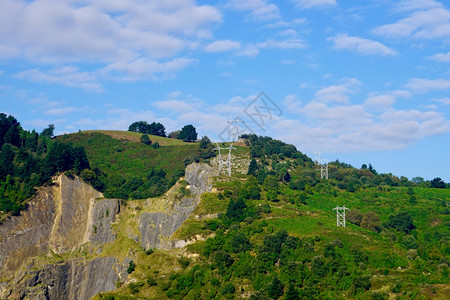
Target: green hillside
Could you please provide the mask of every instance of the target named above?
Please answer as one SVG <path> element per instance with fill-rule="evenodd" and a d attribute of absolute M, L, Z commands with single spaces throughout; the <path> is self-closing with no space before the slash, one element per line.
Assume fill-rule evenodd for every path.
<path fill-rule="evenodd" d="M 199 240 L 183 249 L 167 251 L 136 249 L 135 267 L 132 271 L 130 283 L 118 285 L 118 290 L 98 295 L 96 299 L 346 299 L 448 299 L 450 288 L 448 277 L 450 245 L 449 189 L 423 188 L 418 184 L 387 174 L 377 174 L 375 170 L 357 169 L 337 161 L 330 165 L 330 179 L 320 179 L 319 172 L 309 158 L 284 143 L 266 138 L 250 142 L 250 147 L 237 147 L 235 161 L 252 155 L 257 166 L 248 170 L 256 176 L 234 172 L 231 178 L 222 175 L 216 178 L 214 192 L 202 194 L 202 200 L 191 216 L 174 235 L 172 239 Z M 344 205 L 349 208 L 346 227 L 337 227 L 334 207 Z"/>
<path fill-rule="evenodd" d="M 179 140 L 157 136 L 149 135 L 152 145 L 146 145 L 140 142 L 141 133 L 122 131 L 87 131 L 56 137 L 59 141 L 72 145 L 81 146 L 85 149 L 92 171 L 87 171 L 81 174 L 84 179 L 92 184 L 104 193 L 105 197 L 111 197 L 125 199 L 138 199 L 159 196 L 165 192 L 183 175 L 186 161 L 194 160 L 203 153 L 197 143 L 186 143 Z M 153 147 L 157 142 L 160 147 Z"/>
<path fill-rule="evenodd" d="M 0 189 L 2 217 L 19 212 L 34 193 L 34 187 L 45 184 L 53 175 L 63 172 L 70 176 L 79 175 L 109 198 L 124 199 L 120 215 L 113 225 L 118 237 L 113 243 L 105 244 L 102 252 L 72 252 L 64 255 L 78 257 L 113 256 L 132 259 L 128 269 L 129 276 L 126 282 L 118 281 L 114 291 L 98 294 L 95 299 L 397 299 L 450 299 L 449 269 L 450 261 L 450 187 L 438 177 L 430 181 L 414 180 L 389 174 L 379 174 L 372 165 L 356 168 L 340 161 L 328 163 L 329 179 L 321 178 L 317 165 L 293 146 L 267 137 L 245 136 L 246 144 L 234 145 L 232 177 L 220 175 L 213 178 L 213 191 L 202 195 L 200 202 L 191 215 L 173 235 L 170 240 L 185 240 L 188 244 L 185 248 L 168 250 L 143 249 L 131 236 L 137 236 L 137 212 L 156 210 L 170 198 L 179 199 L 189 193 L 186 181 L 178 181 L 184 173 L 185 166 L 193 162 L 207 162 L 217 169 L 217 162 L 213 162 L 214 147 L 207 138 L 198 143 L 186 143 L 179 140 L 150 135 L 151 145 L 141 143 L 141 133 L 120 131 L 86 131 L 56 137 L 23 130 L 14 118 L 1 115 Z M 349 209 L 346 213 L 347 227 L 337 227 L 335 207 L 344 205 Z M 160 197 L 176 183 L 170 194 Z"/>

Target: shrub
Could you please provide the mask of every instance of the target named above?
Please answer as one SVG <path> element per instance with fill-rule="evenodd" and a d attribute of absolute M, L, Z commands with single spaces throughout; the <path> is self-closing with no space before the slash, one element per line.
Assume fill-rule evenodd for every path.
<path fill-rule="evenodd" d="M 234 285 L 230 282 L 227 282 L 223 287 L 221 293 L 223 295 L 230 294 L 234 294 L 236 290 L 235 289 Z"/>
<path fill-rule="evenodd" d="M 361 227 L 374 231 L 379 232 L 381 231 L 380 222 L 380 220 L 377 214 L 369 211 L 370 212 L 365 213 L 361 221 Z"/>
<path fill-rule="evenodd" d="M 362 217 L 363 219 L 363 214 L 360 213 L 359 210 L 355 209 L 351 209 L 353 210 L 349 210 L 346 214 L 346 220 L 355 225 L 359 226 L 361 225 Z"/>
<path fill-rule="evenodd" d="M 388 220 L 382 225 L 388 228 L 389 227 L 393 228 L 399 231 L 402 231 L 408 234 L 412 231 L 415 227 L 413 223 L 413 218 L 406 212 L 401 212 L 397 214 L 388 216 Z"/>
<path fill-rule="evenodd" d="M 130 274 L 135 270 L 136 265 L 132 260 L 131 262 L 130 260 L 129 265 L 127 269 L 127 273 Z"/>
<path fill-rule="evenodd" d="M 148 135 L 147 134 L 143 134 L 140 138 L 140 142 L 146 145 L 150 145 L 152 143 Z"/>
<path fill-rule="evenodd" d="M 190 259 L 186 257 L 183 256 L 179 258 L 178 261 L 179 263 L 184 269 L 188 267 L 190 263 Z"/>

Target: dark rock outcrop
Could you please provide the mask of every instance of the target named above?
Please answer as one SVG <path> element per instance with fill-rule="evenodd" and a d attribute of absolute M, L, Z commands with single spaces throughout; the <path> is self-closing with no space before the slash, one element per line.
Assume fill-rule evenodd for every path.
<path fill-rule="evenodd" d="M 39 270 L 30 270 L 21 278 L 16 282 L 13 289 L 8 297 L 12 299 L 73 299 L 86 300 L 101 292 L 115 289 L 115 282 L 127 279 L 118 277 L 123 271 L 123 265 L 118 262 L 116 258 L 112 257 L 101 257 L 89 261 L 75 260 L 48 265 Z"/>
<path fill-rule="evenodd" d="M 181 201 L 174 201 L 172 208 L 166 211 L 152 212 L 145 212 L 140 214 L 139 219 L 139 229 L 141 237 L 141 246 L 146 249 L 154 248 L 163 249 L 168 249 L 178 246 L 173 241 L 169 241 L 170 236 L 176 231 L 189 216 L 198 204 L 200 200 L 198 196 L 205 192 L 210 192 L 212 188 L 210 178 L 215 174 L 213 170 L 209 165 L 201 163 L 194 163 L 186 167 L 185 175 L 185 179 L 188 183 L 191 196 L 181 199 Z"/>

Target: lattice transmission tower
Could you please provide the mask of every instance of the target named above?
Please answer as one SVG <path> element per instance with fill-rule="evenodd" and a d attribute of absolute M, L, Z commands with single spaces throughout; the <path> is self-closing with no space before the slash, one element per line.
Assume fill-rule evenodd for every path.
<path fill-rule="evenodd" d="M 230 124 L 231 127 L 229 136 L 230 136 L 232 142 L 238 141 L 239 137 L 239 136 L 241 133 L 240 129 L 240 125 L 243 123 L 245 123 L 242 119 L 238 118 L 237 118 L 230 121 L 226 121 Z"/>
<path fill-rule="evenodd" d="M 328 160 L 324 159 L 321 158 L 321 153 L 319 152 L 314 153 L 315 157 L 314 161 L 317 165 L 319 170 L 320 170 L 321 179 L 326 178 L 324 179 L 328 179 Z"/>
<path fill-rule="evenodd" d="M 224 164 L 226 167 L 226 171 L 229 177 L 230 175 L 231 177 L 231 172 L 232 160 L 231 151 L 237 148 L 233 147 L 233 146 L 232 142 L 229 147 L 221 147 L 217 142 L 216 145 L 217 147 L 213 150 L 218 150 L 219 172 L 219 174 L 223 172 L 221 171 L 224 171 Z M 225 160 L 223 159 L 221 150 L 228 150 L 228 155 L 227 155 Z"/>
<path fill-rule="evenodd" d="M 346 224 L 345 211 L 349 209 L 345 207 L 345 205 L 342 207 L 337 206 L 336 208 L 333 208 L 333 210 L 336 210 L 337 218 L 337 227 L 343 226 L 341 227 L 346 227 Z"/>

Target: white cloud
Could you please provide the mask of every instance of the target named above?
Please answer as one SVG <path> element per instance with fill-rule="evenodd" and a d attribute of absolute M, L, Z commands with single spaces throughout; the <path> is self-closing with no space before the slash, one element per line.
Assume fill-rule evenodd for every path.
<path fill-rule="evenodd" d="M 208 52 L 222 52 L 227 51 L 240 49 L 242 45 L 238 42 L 229 40 L 219 40 L 211 43 L 204 48 Z"/>
<path fill-rule="evenodd" d="M 305 24 L 307 23 L 307 19 L 305 18 L 297 18 L 290 21 L 279 21 L 275 23 L 268 24 L 264 27 L 269 28 L 277 28 L 290 27 L 294 27 L 301 24 Z"/>
<path fill-rule="evenodd" d="M 353 36 L 349 36 L 346 34 L 339 34 L 335 36 L 326 39 L 334 43 L 334 48 L 340 50 L 348 50 L 356 52 L 365 55 L 377 55 L 375 54 L 384 55 L 396 55 L 395 51 L 391 49 L 376 41 L 371 40 Z"/>
<path fill-rule="evenodd" d="M 450 62 L 450 51 L 446 53 L 439 53 L 429 57 L 429 58 L 438 62 Z"/>
<path fill-rule="evenodd" d="M 444 105 L 450 105 L 450 98 L 439 98 L 441 99 L 437 99 L 436 101 L 443 104 Z"/>
<path fill-rule="evenodd" d="M 284 60 L 281 60 L 281 64 L 290 65 L 292 65 L 296 63 L 295 60 L 286 59 L 282 59 Z"/>
<path fill-rule="evenodd" d="M 241 56 L 254 57 L 258 55 L 259 54 L 259 50 L 256 46 L 250 45 L 248 45 L 242 49 L 241 50 L 237 52 L 237 55 Z"/>
<path fill-rule="evenodd" d="M 219 10 L 209 5 L 197 5 L 193 0 L 173 1 L 149 1 L 131 0 L 124 3 L 120 1 L 87 0 L 79 1 L 55 1 L 43 0 L 25 1 L 1 0 L 0 5 L 0 59 L 19 57 L 32 62 L 55 63 L 91 63 L 108 65 L 110 69 L 117 65 L 127 65 L 132 72 L 137 66 L 131 67 L 136 60 L 159 66 L 173 68 L 168 66 L 169 62 L 161 62 L 161 58 L 170 62 L 179 62 L 184 59 L 175 60 L 182 51 L 190 48 L 206 38 L 210 39 L 212 26 L 222 21 L 222 16 Z M 58 80 L 47 78 L 47 81 L 59 82 Z M 36 78 L 38 74 L 30 74 Z"/>
<path fill-rule="evenodd" d="M 258 43 L 257 46 L 259 48 L 263 48 L 284 49 L 303 49 L 307 47 L 307 45 L 300 39 L 288 39 L 284 40 L 268 40 L 264 42 Z"/>
<path fill-rule="evenodd" d="M 252 20 L 262 21 L 271 20 L 280 18 L 280 14 L 279 9 L 275 4 L 269 3 L 265 0 L 228 0 L 227 7 L 240 11 L 250 11 L 249 16 Z"/>
<path fill-rule="evenodd" d="M 74 113 L 74 112 L 78 112 L 86 110 L 86 108 L 70 107 L 60 107 L 62 108 L 58 108 L 50 109 L 44 112 L 45 115 L 57 115 L 57 116 Z"/>
<path fill-rule="evenodd" d="M 401 19 L 395 23 L 383 25 L 375 28 L 373 33 L 391 38 L 405 38 L 409 37 L 423 39 L 436 39 L 450 37 L 450 11 L 438 3 L 433 1 L 428 1 L 424 3 L 427 5 L 422 5 L 417 1 L 415 1 L 408 7 L 411 12 L 407 17 Z"/>
<path fill-rule="evenodd" d="M 399 12 L 412 11 L 422 9 L 429 9 L 433 8 L 442 7 L 442 4 L 433 0 L 406 0 L 396 3 L 395 7 L 395 11 Z"/>
<path fill-rule="evenodd" d="M 36 82 L 42 82 L 55 84 L 61 84 L 68 87 L 75 87 L 85 89 L 83 90 L 98 92 L 102 91 L 102 85 L 96 81 L 95 77 L 91 73 L 87 72 L 81 72 L 77 67 L 69 66 L 53 69 L 47 72 L 44 72 L 38 69 L 32 69 L 20 72 L 14 75 L 15 77 L 23 79 L 27 79 Z"/>
<path fill-rule="evenodd" d="M 160 61 L 144 58 L 139 58 L 132 61 L 120 61 L 108 65 L 101 71 L 106 75 L 110 74 L 111 78 L 121 81 L 134 81 L 146 79 L 158 80 L 160 75 L 163 78 L 170 76 L 175 72 L 179 71 L 194 63 L 196 60 L 184 57 L 176 58 L 166 61 Z"/>
<path fill-rule="evenodd" d="M 333 85 L 323 88 L 319 90 L 315 93 L 315 99 L 319 101 L 328 102 L 343 103 L 347 103 L 349 100 L 349 95 L 356 93 L 358 88 L 362 83 L 356 79 L 345 79 L 342 84 L 337 85 Z"/>
<path fill-rule="evenodd" d="M 373 95 L 369 97 L 369 98 L 364 101 L 367 106 L 384 109 L 389 107 L 393 105 L 396 101 L 396 97 L 393 95 L 387 94 L 384 94 L 380 95 Z"/>
<path fill-rule="evenodd" d="M 294 0 L 296 3 L 297 7 L 302 8 L 325 7 L 333 6 L 337 5 L 336 0 Z"/>
<path fill-rule="evenodd" d="M 450 80 L 446 79 L 436 79 L 416 78 L 412 78 L 405 86 L 406 88 L 414 92 L 423 93 L 430 91 L 437 90 L 445 90 L 450 89 Z"/>

